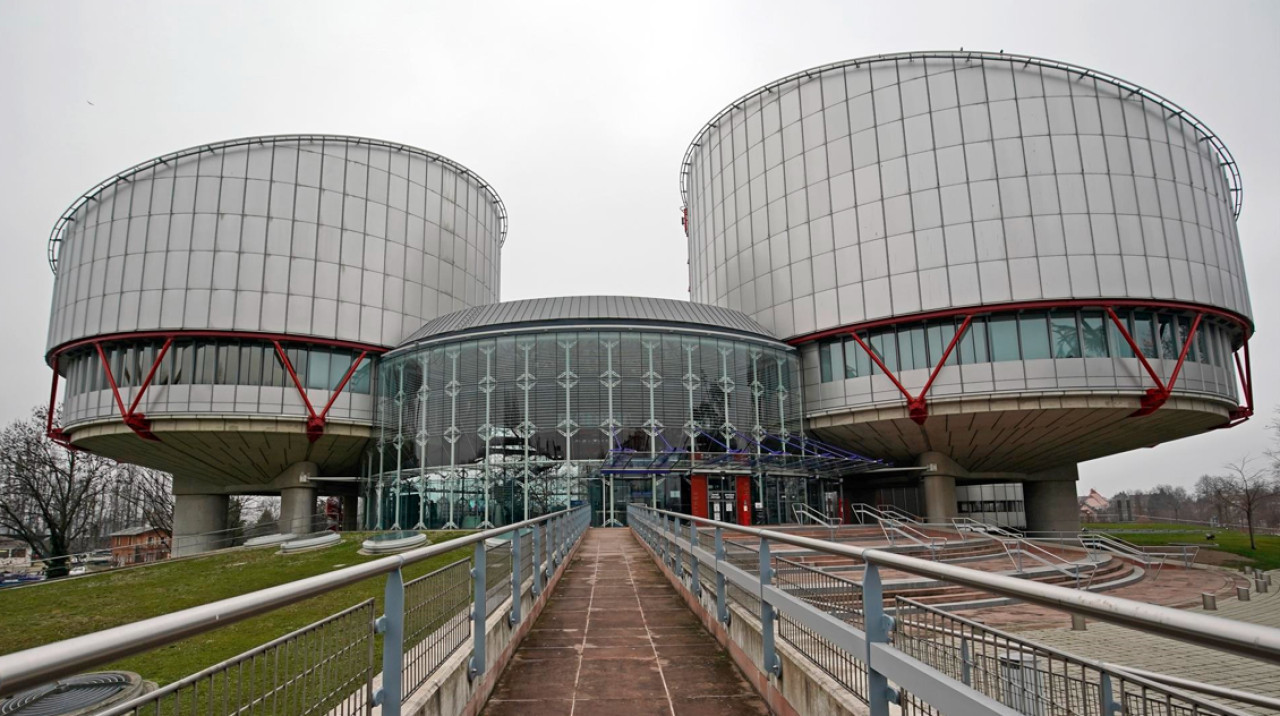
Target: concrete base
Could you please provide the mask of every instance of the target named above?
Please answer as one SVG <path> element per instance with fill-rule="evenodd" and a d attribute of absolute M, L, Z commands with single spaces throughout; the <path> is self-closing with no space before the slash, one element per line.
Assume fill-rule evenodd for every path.
<path fill-rule="evenodd" d="M 313 521 L 317 496 L 315 487 L 292 487 L 281 490 L 281 506 L 279 519 L 280 531 L 303 535 L 315 531 L 316 527 Z"/>
<path fill-rule="evenodd" d="M 1027 529 L 1032 532 L 1061 531 L 1072 532 L 1080 530 L 1079 506 L 1076 493 L 1076 483 L 1078 479 L 1078 468 L 1075 464 L 1030 475 L 1023 484 Z"/>
<path fill-rule="evenodd" d="M 174 529 L 172 554 L 176 557 L 206 552 L 227 546 L 226 534 L 229 497 L 224 495 L 176 494 L 174 508 Z"/>

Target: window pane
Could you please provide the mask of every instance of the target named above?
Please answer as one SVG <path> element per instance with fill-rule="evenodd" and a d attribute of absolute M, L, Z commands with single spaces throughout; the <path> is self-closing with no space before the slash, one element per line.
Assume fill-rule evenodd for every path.
<path fill-rule="evenodd" d="M 264 365 L 264 385 L 279 387 L 283 387 L 286 385 L 287 375 L 279 354 L 280 353 L 272 346 L 267 349 L 268 355 Z"/>
<path fill-rule="evenodd" d="M 906 341 L 900 340 L 900 346 L 908 342 L 910 343 L 912 359 L 912 367 L 916 369 L 926 369 L 931 367 L 925 344 L 925 330 L 923 326 L 917 326 L 909 329 L 906 333 Z"/>
<path fill-rule="evenodd" d="M 1173 360 L 1178 357 L 1179 345 L 1174 325 L 1174 317 L 1168 314 L 1160 313 L 1158 317 L 1158 323 L 1160 350 L 1160 358 Z"/>
<path fill-rule="evenodd" d="M 1208 329 L 1207 334 L 1207 342 L 1213 365 L 1220 368 L 1223 367 L 1221 348 L 1221 340 L 1219 335 L 1220 331 L 1215 324 L 1209 324 L 1201 330 Z"/>
<path fill-rule="evenodd" d="M 846 378 L 865 377 L 871 375 L 871 363 L 869 355 L 855 340 L 849 339 L 844 342 L 844 362 Z"/>
<path fill-rule="evenodd" d="M 1053 340 L 1053 354 L 1055 358 L 1065 359 L 1081 357 L 1080 341 L 1075 313 L 1053 312 L 1050 317 L 1050 323 Z"/>
<path fill-rule="evenodd" d="M 1135 312 L 1133 316 L 1133 330 L 1131 334 L 1144 356 L 1150 358 L 1158 357 L 1154 326 L 1154 315 L 1148 312 Z"/>
<path fill-rule="evenodd" d="M 235 344 L 223 344 L 218 347 L 217 356 L 217 366 L 216 375 L 218 384 L 227 385 L 233 385 L 237 383 L 239 358 L 239 346 Z"/>
<path fill-rule="evenodd" d="M 1197 360 L 1202 363 L 1210 363 L 1214 362 L 1213 357 L 1209 348 L 1209 336 L 1213 325 L 1203 320 L 1197 332 L 1195 349 L 1197 356 Z"/>
<path fill-rule="evenodd" d="M 215 359 L 215 345 L 208 343 L 196 345 L 195 370 L 193 380 L 194 384 L 206 385 L 214 383 Z"/>
<path fill-rule="evenodd" d="M 1051 354 L 1047 318 L 1047 314 L 1040 312 L 1023 313 L 1020 318 L 1021 342 L 1024 360 L 1049 359 Z"/>
<path fill-rule="evenodd" d="M 373 362 L 367 355 L 351 378 L 348 390 L 354 393 L 358 393 L 365 394 L 369 393 L 371 368 Z"/>
<path fill-rule="evenodd" d="M 1184 316 L 1178 317 L 1177 352 L 1174 356 L 1176 358 L 1180 356 L 1183 346 L 1187 345 L 1190 334 L 1191 318 Z M 1194 343 L 1188 349 L 1186 360 L 1191 361 L 1197 360 Z"/>
<path fill-rule="evenodd" d="M 991 344 L 991 355 L 993 361 L 1015 361 L 1020 359 L 1018 340 L 1017 316 L 1009 315 L 992 317 L 989 321 L 989 332 Z"/>
<path fill-rule="evenodd" d="M 959 347 L 960 353 L 960 363 L 965 364 L 972 364 L 989 362 L 986 319 L 976 318 L 970 324 L 961 338 Z"/>
<path fill-rule="evenodd" d="M 1113 355 L 1124 358 L 1133 358 L 1134 354 L 1128 342 L 1121 334 L 1114 320 L 1108 315 L 1103 317 L 1109 334 L 1109 340 Z M 1127 312 L 1118 312 L 1116 316 L 1127 323 L 1126 328 L 1129 332 L 1132 338 L 1134 333 L 1129 329 L 1131 325 L 1131 318 Z"/>
<path fill-rule="evenodd" d="M 328 384 L 324 387 L 331 390 L 336 389 L 350 368 L 354 356 L 335 352 L 330 358 L 330 366 Z"/>
<path fill-rule="evenodd" d="M 1084 355 L 1091 358 L 1106 357 L 1110 355 L 1108 348 L 1107 334 L 1104 322 L 1108 320 L 1098 311 L 1083 311 L 1081 315 L 1081 326 Z"/>
<path fill-rule="evenodd" d="M 949 319 L 944 323 L 936 324 L 929 327 L 927 333 L 928 337 L 929 361 L 931 365 L 936 365 L 941 359 L 954 337 L 956 328 L 954 322 Z M 946 365 L 955 366 L 958 361 L 958 348 L 953 348 L 951 353 L 947 358 Z"/>
<path fill-rule="evenodd" d="M 314 349 L 309 352 L 309 369 L 304 380 L 307 388 L 312 389 L 325 389 L 329 387 L 327 383 L 329 378 L 329 364 L 330 358 L 328 352 L 323 349 Z M 307 366 L 300 367 L 295 364 L 295 369 L 299 374 L 300 379 L 303 379 L 303 371 Z M 307 351 L 297 351 L 303 355 L 307 355 Z M 291 358 L 294 351 L 290 350 Z M 308 359 L 303 357 L 304 362 Z"/>
<path fill-rule="evenodd" d="M 832 365 L 832 351 L 840 346 L 839 342 L 832 344 L 824 344 L 819 346 L 820 380 L 824 384 L 833 380 Z"/>
<path fill-rule="evenodd" d="M 890 329 L 886 331 L 882 331 L 874 334 L 870 337 L 869 345 L 890 372 L 898 373 L 898 366 L 895 333 Z"/>
<path fill-rule="evenodd" d="M 845 374 L 844 347 L 842 342 L 837 342 L 829 345 L 829 355 L 828 355 L 830 366 L 830 380 L 839 380 L 844 378 Z"/>

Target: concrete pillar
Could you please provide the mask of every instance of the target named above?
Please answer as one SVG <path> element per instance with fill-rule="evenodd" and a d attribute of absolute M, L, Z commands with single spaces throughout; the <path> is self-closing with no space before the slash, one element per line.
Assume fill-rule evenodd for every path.
<path fill-rule="evenodd" d="M 1028 532 L 1074 532 L 1080 530 L 1079 507 L 1076 491 L 1076 483 L 1078 479 L 1078 467 L 1074 464 L 1029 475 L 1023 486 L 1025 507 Z"/>
<path fill-rule="evenodd" d="M 342 513 L 342 522 L 341 529 L 344 531 L 353 531 L 358 529 L 358 495 L 344 495 L 341 497 Z"/>
<path fill-rule="evenodd" d="M 228 545 L 226 532 L 229 496 L 212 494 L 176 494 L 174 508 L 173 556 L 182 556 L 199 553 L 221 548 Z"/>
<path fill-rule="evenodd" d="M 947 523 L 956 516 L 957 510 L 955 490 L 956 478 L 968 474 L 965 470 L 947 456 L 937 452 L 927 452 L 918 457 L 918 464 L 926 469 L 922 475 L 923 500 L 926 522 Z"/>
<path fill-rule="evenodd" d="M 314 511 L 317 496 L 315 487 L 303 486 L 281 489 L 281 505 L 279 521 L 279 528 L 281 533 L 305 534 L 314 531 L 313 523 Z"/>

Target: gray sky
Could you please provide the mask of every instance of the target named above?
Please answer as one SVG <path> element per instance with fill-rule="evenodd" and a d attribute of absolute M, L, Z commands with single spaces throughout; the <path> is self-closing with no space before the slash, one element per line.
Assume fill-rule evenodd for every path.
<path fill-rule="evenodd" d="M 1091 67 L 1143 85 L 1188 108 L 1223 138 L 1241 166 L 1246 197 L 1240 227 L 1259 335 L 1252 346 L 1259 417 L 1243 426 L 1081 465 L 1081 493 L 1094 486 L 1105 494 L 1167 482 L 1190 486 L 1199 475 L 1266 446 L 1280 379 L 1273 370 L 1280 353 L 1280 283 L 1271 274 L 1280 262 L 1275 199 L 1280 188 L 1280 155 L 1275 126 L 1280 113 L 1280 3 L 1268 2 L 796 2 L 560 3 L 538 2 L 105 2 L 6 1 L 0 4 L 0 239 L 7 259 L 0 263 L 4 350 L 0 355 L 0 420 L 10 421 L 48 398 L 50 372 L 42 360 L 53 279 L 44 258 L 49 230 L 64 208 L 93 184 L 137 162 L 190 145 L 255 134 L 323 132 L 370 136 L 415 145 L 458 160 L 491 182 L 509 207 L 511 231 L 503 255 L 502 298 L 605 293 L 687 298 L 686 244 L 679 223 L 678 167 L 690 139 L 711 116 L 743 93 L 783 75 L 828 62 L 887 52 L 966 48 L 1038 55 Z"/>

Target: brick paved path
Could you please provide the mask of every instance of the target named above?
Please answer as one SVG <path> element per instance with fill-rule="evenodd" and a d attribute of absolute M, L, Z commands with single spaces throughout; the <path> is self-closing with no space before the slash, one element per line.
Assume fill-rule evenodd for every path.
<path fill-rule="evenodd" d="M 662 714 L 669 716 L 727 716 L 768 714 L 767 708 L 724 652 L 697 620 L 628 530 L 592 528 L 543 611 L 502 676 L 483 712 L 491 716 L 570 716 Z"/>
<path fill-rule="evenodd" d="M 1280 698 L 1280 667 L 1216 650 L 1103 623 L 1090 621 L 1084 632 L 1059 629 L 1018 632 L 1018 636 L 1081 656 L 1199 681 L 1273 697 Z M 1207 614 L 1273 627 L 1280 627 L 1280 581 L 1267 593 L 1254 593 L 1246 603 L 1219 595 L 1217 611 Z M 1271 710 L 1239 704 L 1232 704 L 1243 710 L 1261 714 L 1273 714 Z M 1188 611 L 1203 611 L 1199 606 Z"/>

